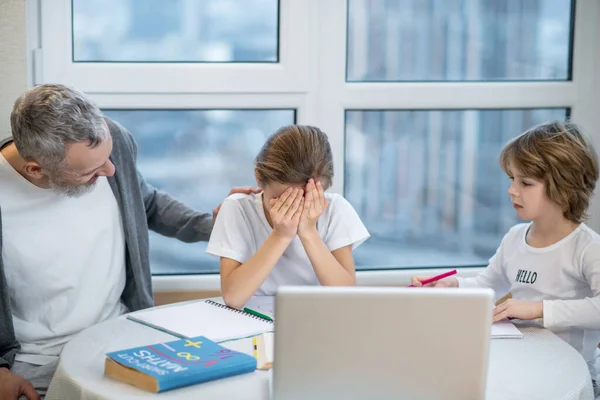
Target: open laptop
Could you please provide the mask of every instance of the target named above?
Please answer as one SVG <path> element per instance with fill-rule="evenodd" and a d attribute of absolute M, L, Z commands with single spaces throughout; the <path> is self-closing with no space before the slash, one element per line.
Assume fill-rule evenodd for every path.
<path fill-rule="evenodd" d="M 278 290 L 275 303 L 275 347 L 272 391 L 274 400 L 367 399 L 456 400 L 484 399 L 485 394 L 494 293 L 487 289 L 380 288 L 374 287 L 304 287 L 283 287 Z"/>

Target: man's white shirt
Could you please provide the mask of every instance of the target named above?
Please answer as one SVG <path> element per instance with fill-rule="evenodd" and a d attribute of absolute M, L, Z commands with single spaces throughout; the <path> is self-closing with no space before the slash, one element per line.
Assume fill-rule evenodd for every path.
<path fill-rule="evenodd" d="M 78 332 L 99 322 L 122 314 L 127 310 L 120 300 L 125 284 L 125 242 L 121 216 L 116 199 L 105 176 L 99 177 L 93 191 L 78 198 L 72 198 L 35 186 L 19 174 L 0 154 L 0 205 L 2 212 L 3 240 L 2 255 L 10 296 L 15 334 L 22 347 L 17 360 L 41 365 L 56 359 L 65 343 Z"/>

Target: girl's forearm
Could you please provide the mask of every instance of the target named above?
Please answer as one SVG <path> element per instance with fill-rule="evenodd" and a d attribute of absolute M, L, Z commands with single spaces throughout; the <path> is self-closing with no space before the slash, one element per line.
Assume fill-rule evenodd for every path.
<path fill-rule="evenodd" d="M 281 236 L 274 231 L 265 241 L 255 254 L 244 263 L 234 270 L 227 276 L 221 276 L 221 289 L 223 298 L 226 304 L 235 308 L 241 308 L 252 296 L 257 291 L 267 278 L 279 259 L 291 242 L 291 238 L 286 238 Z"/>
<path fill-rule="evenodd" d="M 349 271 L 338 261 L 327 247 L 316 230 L 314 233 L 300 236 L 300 239 L 321 285 L 328 286 L 348 286 L 355 285 L 356 281 L 354 272 Z"/>

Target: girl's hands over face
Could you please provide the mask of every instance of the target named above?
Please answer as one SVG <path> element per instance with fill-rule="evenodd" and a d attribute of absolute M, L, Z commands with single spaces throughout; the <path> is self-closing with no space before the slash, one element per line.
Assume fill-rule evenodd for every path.
<path fill-rule="evenodd" d="M 304 202 L 303 189 L 290 187 L 277 199 L 271 199 L 271 208 L 269 213 L 273 226 L 274 232 L 287 239 L 293 239 L 298 232 L 298 227 L 302 212 Z"/>
<path fill-rule="evenodd" d="M 312 178 L 307 182 L 304 198 L 304 202 L 299 224 L 298 227 L 298 234 L 299 236 L 311 234 L 317 232 L 317 222 L 319 218 L 324 212 L 328 205 L 328 201 L 325 199 L 324 192 L 322 185 L 319 181 L 315 182 Z"/>

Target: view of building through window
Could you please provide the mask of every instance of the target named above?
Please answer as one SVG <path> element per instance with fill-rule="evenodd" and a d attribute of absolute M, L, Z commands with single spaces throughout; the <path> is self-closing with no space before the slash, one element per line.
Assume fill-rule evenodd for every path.
<path fill-rule="evenodd" d="M 568 117 L 568 107 L 500 108 L 481 111 L 474 107 L 464 110 L 372 110 L 350 109 L 345 111 L 345 129 L 328 135 L 343 135 L 344 194 L 362 218 L 373 237 L 355 251 L 357 269 L 404 268 L 448 265 L 485 265 L 505 233 L 517 221 L 506 193 L 508 181 L 498 164 L 498 153 L 505 142 L 537 123 Z M 406 0 L 348 0 L 346 69 L 339 71 L 351 86 L 374 82 L 397 84 L 404 82 L 533 81 L 563 81 L 571 78 L 572 4 L 567 0 L 528 1 L 460 0 L 417 2 Z M 157 0 L 73 0 L 73 62 L 229 62 L 274 63 L 279 60 L 280 3 L 274 0 L 208 0 L 174 0 L 167 2 Z M 139 145 L 139 169 L 150 183 L 202 211 L 210 212 L 235 185 L 253 185 L 253 160 L 265 139 L 278 128 L 296 121 L 296 110 L 288 107 L 277 109 L 153 110 L 107 109 L 105 113 L 131 130 Z M 201 273 L 218 271 L 218 261 L 204 254 L 205 244 L 185 244 L 151 234 L 152 264 L 154 273 Z"/>

